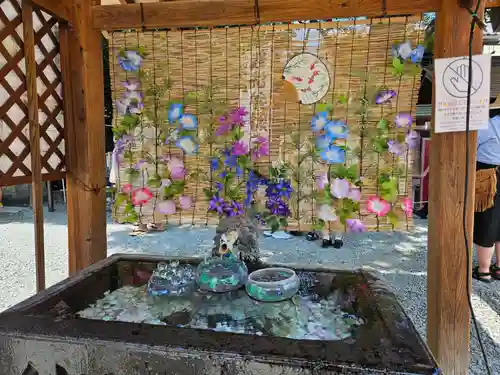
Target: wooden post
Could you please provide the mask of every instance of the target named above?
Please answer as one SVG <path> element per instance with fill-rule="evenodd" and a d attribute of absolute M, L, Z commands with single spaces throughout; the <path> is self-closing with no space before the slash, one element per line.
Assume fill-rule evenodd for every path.
<path fill-rule="evenodd" d="M 91 6 L 97 4 L 88 0 L 78 0 L 74 2 L 74 18 L 78 21 L 73 25 L 61 24 L 60 33 L 60 42 L 65 120 L 66 138 L 67 193 L 69 249 L 69 270 L 72 275 L 107 256 L 106 223 L 106 189 L 105 176 L 106 170 L 105 157 L 103 69 L 101 31 L 91 29 Z"/>
<path fill-rule="evenodd" d="M 44 235 L 43 202 L 43 188 L 41 167 L 40 140 L 40 128 L 38 116 L 37 72 L 37 64 L 35 58 L 35 49 L 33 19 L 33 10 L 32 5 L 23 0 L 22 9 L 22 13 L 24 45 L 24 51 L 26 71 L 27 102 L 28 110 L 30 149 L 32 184 L 32 204 L 34 216 L 35 249 L 36 269 L 36 283 L 38 293 L 45 288 Z"/>
<path fill-rule="evenodd" d="M 467 267 L 472 267 L 467 262 L 462 220 L 464 203 L 465 171 L 466 165 L 465 159 L 466 137 L 465 132 L 432 134 L 430 160 L 429 229 L 428 240 L 428 344 L 446 375 L 467 374 L 469 361 L 470 317 L 466 288 L 472 281 L 466 277 Z M 441 0 L 441 10 L 437 15 L 434 54 L 434 58 L 441 58 L 468 55 L 469 34 L 471 17 L 466 10 L 459 8 L 459 0 Z M 468 210 L 466 225 L 470 248 L 472 243 L 473 211 L 473 195 L 475 179 L 476 148 L 477 132 L 469 133 L 470 151 L 467 206 Z M 482 53 L 482 34 L 476 30 L 473 51 L 477 54 Z M 433 95 L 433 105 L 435 105 L 435 95 Z M 484 11 L 484 2 L 480 14 Z"/>

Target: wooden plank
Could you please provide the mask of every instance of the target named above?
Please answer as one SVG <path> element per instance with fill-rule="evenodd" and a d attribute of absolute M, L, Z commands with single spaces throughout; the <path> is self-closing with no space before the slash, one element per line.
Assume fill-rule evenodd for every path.
<path fill-rule="evenodd" d="M 37 69 L 35 57 L 35 40 L 33 22 L 33 7 L 28 2 L 23 2 L 22 7 L 23 34 L 24 40 L 24 52 L 26 71 L 28 115 L 29 125 L 30 151 L 32 182 L 32 204 L 34 216 L 35 249 L 36 267 L 36 283 L 38 292 L 45 289 L 45 260 L 44 247 L 43 202 L 43 191 L 41 165 L 40 134 L 40 127 L 38 119 Z"/>
<path fill-rule="evenodd" d="M 466 290 L 472 281 L 466 277 L 466 270 L 472 266 L 467 261 L 467 252 L 472 250 L 472 238 L 476 151 L 477 132 L 470 132 L 469 137 L 469 167 L 466 229 L 470 248 L 466 250 L 465 245 L 462 217 L 464 205 L 466 132 L 432 134 L 430 163 L 428 254 L 428 328 L 427 333 L 429 346 L 439 363 L 444 373 L 452 375 L 467 374 L 469 361 L 470 323 L 470 316 Z M 469 32 L 471 19 L 466 10 L 460 8 L 456 0 L 442 0 L 441 10 L 437 16 L 434 54 L 435 58 L 451 57 L 468 55 Z M 482 53 L 482 34 L 477 29 L 473 49 L 475 53 Z"/>
<path fill-rule="evenodd" d="M 486 3 L 485 7 L 488 8 L 500 7 L 500 0 L 487 0 Z"/>
<path fill-rule="evenodd" d="M 61 20 L 70 22 L 74 22 L 73 11 L 73 0 L 31 0 L 32 4 L 42 9 L 48 13 Z"/>
<path fill-rule="evenodd" d="M 257 2 L 253 0 L 209 0 L 205 1 L 191 0 L 165 2 L 122 5 L 109 5 L 97 6 L 93 8 L 92 26 L 97 29 L 115 30 L 145 27 L 151 29 L 157 28 L 200 27 L 207 27 L 227 25 L 248 25 L 269 22 L 284 22 L 298 20 L 319 20 L 359 16 L 376 17 L 386 15 L 414 14 L 426 11 L 437 11 L 440 3 L 433 0 L 398 1 L 391 0 L 287 0 L 285 7 L 283 0 L 261 0 Z M 256 3 L 260 9 L 256 12 Z"/>
<path fill-rule="evenodd" d="M 61 66 L 63 74 L 63 83 L 65 110 L 67 181 L 68 223 L 69 239 L 69 271 L 73 274 L 106 257 L 106 219 L 105 158 L 103 70 L 101 32 L 90 27 L 91 10 L 90 1 L 84 0 L 77 0 L 75 6 L 77 10 L 75 15 L 79 22 L 75 25 L 62 24 L 60 33 L 61 53 Z"/>

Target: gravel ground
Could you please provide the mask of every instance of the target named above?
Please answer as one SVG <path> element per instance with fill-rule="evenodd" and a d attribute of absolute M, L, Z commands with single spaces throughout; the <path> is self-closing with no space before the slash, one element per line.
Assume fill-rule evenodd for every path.
<path fill-rule="evenodd" d="M 323 249 L 316 244 L 297 238 L 282 240 L 263 238 L 260 250 L 269 261 L 284 263 L 297 263 L 330 265 L 334 268 L 355 268 L 364 267 L 377 272 L 390 285 L 422 336 L 426 336 L 426 277 L 427 259 L 426 254 L 427 232 L 426 222 L 419 220 L 413 233 L 373 233 L 347 236 L 342 249 Z M 32 295 L 35 291 L 34 236 L 32 213 L 27 208 L 18 213 L 7 213 L 0 211 L 0 242 L 2 246 L 0 253 L 0 284 L 2 288 L 0 295 L 0 311 Z M 202 256 L 211 249 L 213 228 L 173 228 L 166 232 L 136 237 L 129 236 L 130 230 L 127 226 L 109 223 L 108 228 L 108 253 L 143 253 L 167 255 L 189 255 Z M 500 373 L 500 282 L 485 284 L 474 281 L 472 299 L 480 329 L 480 334 L 485 344 L 493 375 Z M 45 233 L 46 273 L 48 286 L 67 277 L 67 238 L 66 217 L 63 207 L 52 213 L 45 212 Z M 486 374 L 476 335 L 472 332 L 472 357 L 469 374 Z M 186 231 L 193 241 L 189 243 L 184 242 Z"/>

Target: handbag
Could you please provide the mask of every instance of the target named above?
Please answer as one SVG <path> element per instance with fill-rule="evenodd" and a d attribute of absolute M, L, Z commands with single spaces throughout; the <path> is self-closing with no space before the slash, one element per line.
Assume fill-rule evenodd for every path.
<path fill-rule="evenodd" d="M 497 168 L 490 168 L 476 171 L 475 198 L 475 212 L 483 212 L 490 208 L 494 205 L 494 199 L 497 192 L 497 176 L 496 174 Z"/>

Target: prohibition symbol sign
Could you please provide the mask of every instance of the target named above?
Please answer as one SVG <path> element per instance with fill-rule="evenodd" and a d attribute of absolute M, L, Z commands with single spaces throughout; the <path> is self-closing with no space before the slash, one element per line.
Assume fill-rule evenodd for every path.
<path fill-rule="evenodd" d="M 449 63 L 445 68 L 442 78 L 443 86 L 448 94 L 456 98 L 466 98 L 467 96 L 469 80 L 469 61 L 468 57 L 463 57 Z M 472 60 L 472 74 L 471 79 L 472 81 L 471 90 L 472 97 L 481 87 L 483 85 L 484 75 L 482 68 L 476 61 Z"/>

